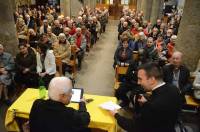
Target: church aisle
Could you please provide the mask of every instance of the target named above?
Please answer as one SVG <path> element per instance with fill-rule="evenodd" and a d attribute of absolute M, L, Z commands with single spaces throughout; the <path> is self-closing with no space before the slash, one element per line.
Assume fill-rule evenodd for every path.
<path fill-rule="evenodd" d="M 76 87 L 84 88 L 85 93 L 91 94 L 104 95 L 109 96 L 113 96 L 114 88 L 113 90 L 114 78 L 114 70 L 112 66 L 113 64 L 113 58 L 114 54 L 117 44 L 117 27 L 118 21 L 110 20 L 108 26 L 107 24 L 107 28 L 106 33 L 103 33 L 100 37 L 100 39 L 94 46 L 91 50 L 88 56 L 85 56 L 82 67 L 81 71 L 77 74 L 75 86 Z"/>

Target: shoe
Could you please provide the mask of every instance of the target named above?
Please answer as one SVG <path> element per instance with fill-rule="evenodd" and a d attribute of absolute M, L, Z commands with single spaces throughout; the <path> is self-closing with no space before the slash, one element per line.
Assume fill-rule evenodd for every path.
<path fill-rule="evenodd" d="M 8 99 L 6 101 L 5 99 L 5 103 L 8 107 L 9 106 L 12 104 L 12 101 Z"/>

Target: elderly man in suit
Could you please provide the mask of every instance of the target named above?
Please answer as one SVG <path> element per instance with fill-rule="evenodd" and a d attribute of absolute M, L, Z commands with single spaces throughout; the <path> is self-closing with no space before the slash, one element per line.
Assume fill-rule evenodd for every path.
<path fill-rule="evenodd" d="M 176 86 L 180 91 L 181 92 L 183 101 L 185 101 L 184 95 L 186 94 L 190 94 L 192 89 L 192 82 L 191 84 L 189 77 L 190 79 L 190 72 L 186 66 L 182 65 L 182 58 L 183 54 L 181 52 L 177 51 L 172 54 L 172 60 L 170 64 L 163 67 L 164 79 L 165 82 L 170 83 Z"/>
<path fill-rule="evenodd" d="M 29 118 L 30 120 L 30 132 L 85 132 L 90 130 L 87 127 L 90 121 L 90 116 L 86 109 L 85 102 L 81 101 L 79 104 L 79 110 L 76 110 L 70 107 L 64 106 L 69 104 L 72 96 L 72 83 L 70 79 L 66 77 L 56 77 L 51 80 L 51 81 L 49 85 L 48 92 L 49 99 L 47 100 L 37 99 L 33 104 L 30 114 Z"/>
<path fill-rule="evenodd" d="M 116 119 L 118 123 L 121 127 L 129 132 L 175 132 L 175 123 L 176 123 L 181 106 L 181 100 L 180 96 L 179 91 L 175 86 L 168 84 L 163 81 L 162 73 L 162 69 L 159 67 L 154 63 L 147 63 L 145 64 L 140 66 L 138 70 L 138 84 L 139 84 L 143 87 L 146 92 L 152 92 L 152 95 L 147 99 L 142 95 L 140 95 L 140 96 L 137 101 L 138 101 L 141 107 L 140 113 L 138 115 L 134 115 L 134 119 L 128 119 L 118 114 L 116 110 L 112 111 L 111 112 L 111 113 Z"/>

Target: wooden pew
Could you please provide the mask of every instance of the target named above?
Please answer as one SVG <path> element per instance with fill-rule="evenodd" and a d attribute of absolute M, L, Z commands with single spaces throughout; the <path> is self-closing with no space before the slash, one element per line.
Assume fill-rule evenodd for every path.
<path fill-rule="evenodd" d="M 114 88 L 115 90 L 118 89 L 121 82 L 119 80 L 119 75 L 125 75 L 127 71 L 128 67 L 124 67 L 116 65 L 115 70 L 115 77 Z"/>

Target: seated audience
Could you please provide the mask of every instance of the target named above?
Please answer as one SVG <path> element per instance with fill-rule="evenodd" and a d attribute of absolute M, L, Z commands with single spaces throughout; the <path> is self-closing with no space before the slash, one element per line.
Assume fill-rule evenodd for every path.
<path fill-rule="evenodd" d="M 154 63 L 147 63 L 143 65 L 141 65 L 138 69 L 138 84 L 139 84 L 143 87 L 146 92 L 152 92 L 152 96 L 148 99 L 141 94 L 137 101 L 139 102 L 141 109 L 139 114 L 138 115 L 134 115 L 133 119 L 129 119 L 122 116 L 115 110 L 111 111 L 111 113 L 116 119 L 120 127 L 129 132 L 175 132 L 175 126 L 181 107 L 181 102 L 180 95 L 178 89 L 174 86 L 163 82 L 162 71 L 160 67 L 159 67 Z"/>
<path fill-rule="evenodd" d="M 82 33 L 81 28 L 77 28 L 76 31 L 76 33 L 74 37 L 75 38 L 75 42 L 77 49 L 76 54 L 77 52 L 78 66 L 78 70 L 80 70 L 82 65 L 82 61 L 84 56 L 84 54 L 86 50 L 86 42 L 87 44 L 86 38 Z"/>
<path fill-rule="evenodd" d="M 16 24 L 17 36 L 19 40 L 22 39 L 27 39 L 27 32 L 28 28 L 25 24 L 24 20 L 22 18 L 18 18 L 18 19 Z"/>
<path fill-rule="evenodd" d="M 47 35 L 50 42 L 51 44 L 52 42 L 52 47 L 53 47 L 58 44 L 58 40 L 56 35 L 53 33 L 52 34 L 52 29 L 51 28 L 47 28 Z"/>
<path fill-rule="evenodd" d="M 39 36 L 33 29 L 29 29 L 29 40 L 28 38 L 30 46 L 34 48 L 36 48 L 37 45 L 39 40 Z"/>
<path fill-rule="evenodd" d="M 0 44 L 0 100 L 2 97 L 2 93 L 4 96 L 6 104 L 10 105 L 11 102 L 10 101 L 8 95 L 8 86 L 11 85 L 12 79 L 12 73 L 14 69 L 14 61 L 11 54 L 4 51 L 4 48 L 2 44 Z"/>
<path fill-rule="evenodd" d="M 56 72 L 55 55 L 54 57 L 53 50 L 49 50 L 47 46 L 42 44 L 38 44 L 37 49 L 36 60 L 37 58 L 37 72 L 40 78 L 44 81 L 46 89 L 47 87 L 48 89 L 48 85 L 51 79 L 55 76 Z"/>
<path fill-rule="evenodd" d="M 50 40 L 49 39 L 48 35 L 45 33 L 40 35 L 42 36 L 41 37 L 39 43 L 43 44 L 48 46 L 48 49 L 53 49 L 54 47 L 52 46 L 54 46 Z"/>
<path fill-rule="evenodd" d="M 52 32 L 57 36 L 61 33 L 63 32 L 63 28 L 62 28 L 60 23 L 59 20 L 55 20 L 54 22 L 54 26 L 52 28 Z"/>
<path fill-rule="evenodd" d="M 59 44 L 54 47 L 54 51 L 55 57 L 60 57 L 62 61 L 62 65 L 63 65 L 62 67 L 63 75 L 65 75 L 65 72 L 71 72 L 71 67 L 69 63 L 70 63 L 71 53 L 71 47 L 68 41 L 67 41 L 64 33 L 60 33 L 58 38 L 59 40 Z"/>
<path fill-rule="evenodd" d="M 114 69 L 117 64 L 120 65 L 122 64 L 120 63 L 125 63 L 129 64 L 132 60 L 132 48 L 131 50 L 128 46 L 128 39 L 129 38 L 126 37 L 122 38 L 122 46 L 118 47 L 116 51 L 115 50 L 114 61 L 113 68 L 114 66 Z"/>
<path fill-rule="evenodd" d="M 17 84 L 18 84 L 20 88 L 35 87 L 39 86 L 38 85 L 38 77 L 36 73 L 36 58 L 35 54 L 29 52 L 27 45 L 21 44 L 18 46 L 20 51 L 16 56 L 16 71 L 15 80 Z"/>
<path fill-rule="evenodd" d="M 30 128 L 30 132 L 85 132 L 90 130 L 87 127 L 90 121 L 90 116 L 86 109 L 85 102 L 83 101 L 82 100 L 79 104 L 79 108 L 78 110 L 65 106 L 69 104 L 73 93 L 72 92 L 72 84 L 71 80 L 65 77 L 56 77 L 51 80 L 51 81 L 49 85 L 48 92 L 49 99 L 47 100 L 38 99 L 34 102 L 29 116 Z"/>
<path fill-rule="evenodd" d="M 168 50 L 167 55 L 168 59 L 170 59 L 171 58 L 174 51 L 175 46 L 175 42 L 177 38 L 177 36 L 176 35 L 172 35 L 170 39 L 170 41 L 171 42 L 167 43 L 167 52 Z"/>
<path fill-rule="evenodd" d="M 141 57 L 142 64 L 143 63 L 152 62 L 156 62 L 154 61 L 158 62 L 158 56 L 159 58 L 157 50 L 152 37 L 150 37 L 147 39 L 147 43 L 145 49 L 144 47 L 144 51 Z"/>
<path fill-rule="evenodd" d="M 39 33 L 42 34 L 47 33 L 47 28 L 49 28 L 50 27 L 47 20 L 45 20 L 47 19 L 43 20 L 43 23 L 39 30 Z"/>
<path fill-rule="evenodd" d="M 184 95 L 187 94 L 191 94 L 192 87 L 192 83 L 190 81 L 190 72 L 187 67 L 182 64 L 182 60 L 183 54 L 181 52 L 177 51 L 173 53 L 171 62 L 170 64 L 163 67 L 164 79 L 165 82 L 172 84 L 177 87 L 180 91 L 182 96 L 183 101 L 185 101 L 185 99 Z"/>

